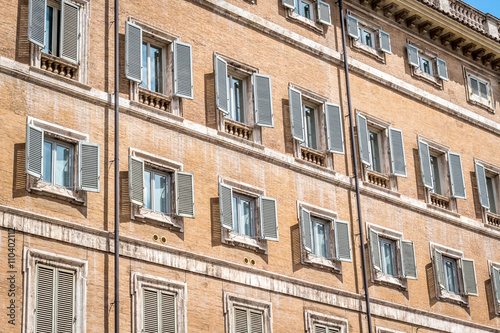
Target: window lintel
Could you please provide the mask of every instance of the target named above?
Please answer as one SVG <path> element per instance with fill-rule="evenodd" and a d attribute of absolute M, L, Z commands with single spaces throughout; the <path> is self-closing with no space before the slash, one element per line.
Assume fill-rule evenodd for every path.
<path fill-rule="evenodd" d="M 434 254 L 434 250 L 436 249 L 440 251 L 447 257 L 458 260 L 464 257 L 464 255 L 462 251 L 458 250 L 438 244 L 434 243 L 435 242 L 430 242 L 430 247 L 431 257 L 433 258 Z"/>
<path fill-rule="evenodd" d="M 397 241 L 403 239 L 403 233 L 399 232 L 395 230 L 384 227 L 370 223 L 366 223 L 367 230 L 372 229 L 378 233 L 384 238 L 386 238 Z M 369 233 L 366 234 L 369 235 Z"/>
<path fill-rule="evenodd" d="M 298 216 L 300 216 L 300 209 L 301 207 L 308 210 L 311 214 L 312 216 L 328 221 L 332 221 L 338 218 L 338 214 L 336 212 L 329 210 L 300 201 L 297 201 L 297 206 Z"/>
<path fill-rule="evenodd" d="M 60 139 L 68 141 L 73 143 L 77 143 L 79 141 L 89 142 L 89 135 L 64 127 L 51 123 L 35 118 L 28 116 L 27 123 L 42 129 L 45 131 L 49 132 L 48 134 Z"/>
<path fill-rule="evenodd" d="M 130 148 L 128 153 L 132 156 L 138 157 L 144 160 L 145 164 L 162 171 L 168 172 L 183 171 L 183 164 L 171 160 L 166 158 L 162 157 L 134 148 Z"/>
<path fill-rule="evenodd" d="M 148 37 L 158 41 L 166 43 L 166 44 L 171 43 L 175 40 L 179 40 L 180 36 L 161 29 L 153 26 L 143 21 L 132 16 L 129 16 L 128 21 L 129 21 L 137 25 L 143 29 L 143 33 Z"/>
<path fill-rule="evenodd" d="M 264 196 L 266 192 L 262 189 L 258 187 L 244 183 L 232 180 L 219 176 L 219 183 L 221 183 L 233 187 L 235 191 L 241 194 L 246 195 L 251 197 L 255 197 Z"/>
<path fill-rule="evenodd" d="M 229 56 L 223 54 L 219 52 L 214 52 L 215 55 L 220 58 L 224 60 L 228 65 L 228 71 L 231 69 L 237 72 L 239 72 L 247 75 L 251 75 L 255 73 L 259 73 L 259 69 L 255 67 L 243 62 Z"/>
<path fill-rule="evenodd" d="M 302 86 L 296 84 L 292 82 L 289 82 L 289 87 L 297 90 L 301 92 L 303 98 L 311 102 L 316 104 L 321 105 L 327 102 L 328 102 L 328 97 L 325 96 L 317 93 Z"/>

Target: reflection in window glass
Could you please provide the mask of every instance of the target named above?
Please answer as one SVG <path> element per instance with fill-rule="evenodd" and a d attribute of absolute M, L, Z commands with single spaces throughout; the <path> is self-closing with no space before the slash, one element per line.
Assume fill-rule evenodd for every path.
<path fill-rule="evenodd" d="M 384 274 L 393 276 L 397 276 L 396 263 L 395 246 L 395 242 L 387 239 L 380 238 L 379 244 L 380 248 L 381 258 L 381 269 Z"/>
<path fill-rule="evenodd" d="M 497 209 L 497 204 L 496 200 L 497 197 L 495 185 L 495 181 L 494 179 L 490 177 L 486 177 L 486 181 L 488 194 L 489 204 L 490 207 L 489 210 L 491 213 L 498 214 Z"/>
<path fill-rule="evenodd" d="M 379 133 L 371 131 L 369 131 L 370 146 L 370 150 L 371 164 L 368 168 L 372 170 L 377 172 L 382 173 L 381 159 L 380 152 L 380 144 Z"/>
<path fill-rule="evenodd" d="M 52 143 L 50 142 L 44 142 L 43 161 L 43 175 L 42 179 L 48 182 L 52 182 Z"/>
<path fill-rule="evenodd" d="M 444 193 L 442 193 L 440 175 L 439 162 L 438 157 L 434 156 L 430 156 L 431 168 L 433 183 L 433 187 L 431 191 L 434 193 L 441 195 Z"/>
<path fill-rule="evenodd" d="M 233 196 L 233 229 L 236 233 L 247 236 L 251 237 L 255 237 L 255 220 L 254 216 L 255 204 L 255 199 L 234 193 Z"/>
<path fill-rule="evenodd" d="M 67 187 L 71 186 L 70 185 L 70 149 L 56 144 L 56 155 L 55 178 L 55 184 Z"/>
<path fill-rule="evenodd" d="M 304 107 L 305 125 L 305 140 L 302 144 L 310 148 L 314 149 L 318 149 L 317 143 L 316 124 L 316 115 L 315 109 L 309 106 L 305 105 Z"/>
<path fill-rule="evenodd" d="M 312 5 L 309 1 L 303 0 L 296 0 L 294 12 L 308 19 L 313 20 Z"/>
<path fill-rule="evenodd" d="M 144 208 L 149 209 L 153 211 L 158 212 L 169 215 L 170 213 L 170 175 L 168 174 L 160 173 L 155 171 L 145 170 L 144 175 L 145 194 L 144 201 Z"/>
<path fill-rule="evenodd" d="M 244 85 L 245 81 L 241 79 L 229 75 L 227 81 L 228 79 L 228 85 L 229 107 L 230 107 L 229 114 L 225 116 L 238 122 L 245 123 L 245 114 L 244 95 L 244 91 L 245 87 Z"/>
<path fill-rule="evenodd" d="M 329 223 L 315 218 L 311 219 L 311 223 L 312 253 L 315 255 L 326 258 L 329 258 Z"/>
<path fill-rule="evenodd" d="M 142 76 L 143 80 L 139 86 L 158 93 L 163 93 L 163 83 L 162 52 L 162 48 L 155 46 L 148 42 L 143 42 L 142 53 Z"/>
<path fill-rule="evenodd" d="M 456 261 L 457 260 L 444 257 L 443 258 L 443 264 L 445 276 L 446 288 L 448 291 L 453 293 L 458 294 L 458 287 L 457 272 Z"/>
<path fill-rule="evenodd" d="M 52 184 L 69 188 L 73 186 L 72 182 L 73 174 L 72 176 L 73 168 L 72 162 L 73 154 L 73 148 L 69 145 L 64 144 L 51 140 L 44 141 L 43 150 L 43 169 L 42 180 L 52 183 Z"/>

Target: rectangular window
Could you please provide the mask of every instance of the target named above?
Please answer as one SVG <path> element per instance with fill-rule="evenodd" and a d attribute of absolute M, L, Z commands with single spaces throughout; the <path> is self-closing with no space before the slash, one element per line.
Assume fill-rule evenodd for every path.
<path fill-rule="evenodd" d="M 73 188 L 73 163 L 74 147 L 70 144 L 65 143 L 55 140 L 45 140 L 43 148 L 43 175 L 42 180 L 58 186 L 62 186 L 68 188 Z"/>
<path fill-rule="evenodd" d="M 175 333 L 177 332 L 176 317 L 176 294 L 174 293 L 148 288 L 143 288 L 143 319 L 142 332 L 166 332 Z"/>
<path fill-rule="evenodd" d="M 229 103 L 229 113 L 225 116 L 231 119 L 245 124 L 245 102 L 246 80 L 236 77 L 232 75 L 228 75 L 227 79 L 228 81 L 227 85 L 228 89 Z"/>
<path fill-rule="evenodd" d="M 59 4 L 53 1 L 48 1 L 46 9 L 46 21 L 45 42 L 46 40 L 45 48 L 42 49 L 42 52 L 54 55 L 59 57 L 59 52 L 60 28 L 61 13 L 60 8 L 60 2 Z"/>
<path fill-rule="evenodd" d="M 430 158 L 431 168 L 431 172 L 433 183 L 433 188 L 430 190 L 434 193 L 441 195 L 443 194 L 441 186 L 441 179 L 439 162 L 439 158 L 431 155 Z"/>
<path fill-rule="evenodd" d="M 310 148 L 314 149 L 318 149 L 317 140 L 317 132 L 316 127 L 317 129 L 316 109 L 308 105 L 304 105 L 304 120 L 305 128 L 304 126 L 305 136 L 305 140 L 301 144 Z"/>
<path fill-rule="evenodd" d="M 489 100 L 489 88 L 488 83 L 480 80 L 474 77 L 470 76 L 470 86 L 472 95 L 474 95 L 483 99 Z"/>
<path fill-rule="evenodd" d="M 422 56 L 420 56 L 419 59 L 419 67 L 420 71 L 421 71 L 432 76 L 433 75 L 432 62 L 431 60 Z"/>
<path fill-rule="evenodd" d="M 296 4 L 295 7 L 294 12 L 308 19 L 313 20 L 314 20 L 313 5 L 310 1 L 304 0 L 296 0 Z"/>
<path fill-rule="evenodd" d="M 329 232 L 330 226 L 329 222 L 312 217 L 311 220 L 311 229 L 312 253 L 317 256 L 325 258 L 330 258 Z"/>
<path fill-rule="evenodd" d="M 359 30 L 359 41 L 363 44 L 372 48 L 375 48 L 373 35 L 374 36 L 373 32 L 370 31 L 360 27 Z"/>
<path fill-rule="evenodd" d="M 384 274 L 393 276 L 397 276 L 396 256 L 395 247 L 395 241 L 385 238 L 379 237 L 380 254 L 381 264 L 381 270 Z"/>
<path fill-rule="evenodd" d="M 263 314 L 261 311 L 240 307 L 234 307 L 234 333 L 259 333 L 264 332 Z"/>
<path fill-rule="evenodd" d="M 254 238 L 256 233 L 255 232 L 255 199 L 233 192 L 233 229 L 236 233 Z"/>
<path fill-rule="evenodd" d="M 159 93 L 163 93 L 163 49 L 148 42 L 143 42 L 142 49 L 142 81 L 140 87 Z"/>
<path fill-rule="evenodd" d="M 370 166 L 368 166 L 369 169 L 377 172 L 382 173 L 381 150 L 381 143 L 380 132 L 370 131 L 369 130 L 370 150 L 370 162 L 371 162 Z"/>
<path fill-rule="evenodd" d="M 171 209 L 170 205 L 171 199 L 171 179 L 170 174 L 163 173 L 153 170 L 144 170 L 144 185 L 145 189 L 144 208 L 157 212 L 159 212 L 167 215 L 171 215 Z"/>
<path fill-rule="evenodd" d="M 456 259 L 453 259 L 443 256 L 443 265 L 446 285 L 445 286 L 447 291 L 451 292 L 455 294 L 459 294 L 458 285 L 458 279 Z"/>
<path fill-rule="evenodd" d="M 486 184 L 488 196 L 489 204 L 489 210 L 491 213 L 498 214 L 497 203 L 497 198 L 496 183 L 494 178 L 486 176 Z"/>

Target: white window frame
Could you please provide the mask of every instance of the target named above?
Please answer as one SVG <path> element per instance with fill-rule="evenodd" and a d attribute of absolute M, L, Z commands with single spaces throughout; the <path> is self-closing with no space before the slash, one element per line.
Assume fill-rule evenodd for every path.
<path fill-rule="evenodd" d="M 376 333 L 406 333 L 406 332 L 390 329 L 385 328 L 377 326 L 376 329 Z"/>
<path fill-rule="evenodd" d="M 233 189 L 232 203 L 234 208 L 234 199 L 236 199 L 236 210 L 232 211 L 236 214 L 233 218 L 233 232 L 237 233 L 242 236 L 253 238 L 257 238 L 256 229 L 256 215 L 259 215 L 256 213 L 257 201 L 258 201 L 256 197 L 247 196 L 247 195 L 240 193 L 237 189 Z M 243 215 L 242 210 L 241 199 L 248 201 L 250 205 L 250 228 L 251 230 L 250 235 L 243 234 L 244 226 L 242 219 Z"/>
<path fill-rule="evenodd" d="M 332 226 L 332 221 L 326 220 L 317 216 L 313 214 L 311 217 L 311 240 L 313 245 L 312 250 L 312 254 L 318 257 L 321 257 L 327 259 L 332 256 L 331 255 L 330 234 L 332 229 L 331 224 Z M 317 253 L 320 252 L 318 238 L 319 238 L 318 234 L 317 225 L 323 225 L 325 232 L 325 239 L 324 239 L 326 250 L 327 256 L 325 257 Z"/>
<path fill-rule="evenodd" d="M 315 333 L 314 326 L 318 324 L 330 327 L 335 327 L 339 329 L 339 333 L 349 333 L 349 327 L 348 320 L 346 319 L 322 313 L 307 309 L 304 309 L 304 318 L 306 333 Z"/>
<path fill-rule="evenodd" d="M 347 15 L 352 16 L 358 20 L 358 30 L 359 36 L 358 40 L 346 34 L 348 36 L 351 48 L 384 64 L 386 63 L 386 53 L 381 50 L 381 46 L 379 40 L 378 31 L 382 30 L 382 26 L 374 22 L 372 18 L 367 16 L 360 12 L 352 12 L 351 10 L 347 10 Z M 364 41 L 361 31 L 365 31 L 371 34 L 372 38 L 372 47 L 366 45 L 366 38 Z"/>
<path fill-rule="evenodd" d="M 150 183 L 150 192 L 151 208 L 147 208 L 144 204 L 144 209 L 160 214 L 168 215 L 172 215 L 172 195 L 173 191 L 172 184 L 173 184 L 172 179 L 172 173 L 159 170 L 153 167 L 149 166 L 145 168 L 144 173 L 148 172 L 151 174 Z M 156 175 L 163 176 L 168 179 L 166 186 L 167 195 L 166 196 L 166 208 L 167 206 L 166 212 L 162 212 L 156 209 L 155 205 L 154 190 L 155 181 L 154 176 Z"/>
<path fill-rule="evenodd" d="M 322 123 L 319 118 L 323 116 L 322 112 L 322 107 L 319 105 L 310 102 L 307 98 L 308 97 L 303 95 L 303 101 L 302 105 L 304 116 L 304 142 L 302 143 L 305 147 L 316 150 L 323 150 L 325 149 L 320 149 L 322 145 L 320 131 L 321 131 L 320 127 L 320 123 Z M 306 107 L 312 109 L 314 113 L 314 128 L 315 132 L 316 148 L 309 147 L 308 132 L 306 121 L 307 118 L 305 112 Z"/>
<path fill-rule="evenodd" d="M 317 33 L 324 34 L 325 30 L 325 24 L 317 22 L 318 13 L 317 10 L 317 0 L 299 0 L 295 0 L 295 8 L 297 8 L 299 1 L 302 1 L 310 4 L 312 9 L 311 12 L 313 17 L 310 19 L 303 16 L 299 13 L 296 13 L 292 8 L 285 7 L 286 14 L 286 18 L 287 18 Z"/>
<path fill-rule="evenodd" d="M 228 102 L 229 112 L 226 117 L 232 120 L 245 124 L 250 122 L 246 120 L 249 118 L 247 114 L 248 110 L 248 91 L 247 93 L 248 85 L 248 81 L 252 82 L 251 81 L 251 77 L 249 76 L 242 75 L 235 71 L 232 66 L 228 65 L 228 94 L 229 104 Z M 242 112 L 243 116 L 243 121 L 236 120 L 236 111 L 234 95 L 234 89 L 232 83 L 233 79 L 237 79 L 242 82 L 243 102 L 242 106 L 243 110 Z"/>
<path fill-rule="evenodd" d="M 167 51 L 168 47 L 164 42 L 156 40 L 148 36 L 144 37 L 143 35 L 143 43 L 141 46 L 141 53 L 143 44 L 147 44 L 147 69 L 146 74 L 147 72 L 146 78 L 143 78 L 143 80 L 146 79 L 146 88 L 139 85 L 140 88 L 148 90 L 155 93 L 165 95 L 165 90 L 167 83 L 167 73 L 166 69 L 167 57 Z M 151 45 L 161 49 L 161 68 L 162 70 L 161 91 L 156 92 L 151 89 L 150 81 L 151 75 Z"/>
<path fill-rule="evenodd" d="M 397 240 L 387 238 L 383 236 L 379 238 L 380 260 L 381 258 L 381 272 L 386 275 L 396 277 L 398 274 L 397 251 L 396 253 L 397 245 Z M 391 264 L 393 268 L 393 270 L 392 274 L 390 274 L 386 272 L 384 272 L 384 267 L 386 267 L 386 260 L 384 255 L 383 254 L 383 248 L 384 250 L 383 244 L 389 244 L 389 245 L 391 249 Z"/>
<path fill-rule="evenodd" d="M 434 61 L 428 56 L 419 54 L 419 65 L 418 69 L 423 73 L 430 76 L 434 76 Z M 428 63 L 429 67 L 429 72 L 424 71 L 424 61 L 425 61 Z"/>
<path fill-rule="evenodd" d="M 51 165 L 51 182 L 42 179 L 41 181 L 48 183 L 55 186 L 72 190 L 76 187 L 75 186 L 74 177 L 76 172 L 75 167 L 75 144 L 74 144 L 59 140 L 51 136 L 50 137 L 50 133 L 46 133 L 48 137 L 44 137 L 44 146 L 46 142 L 51 143 L 51 152 L 52 156 Z M 56 173 L 56 169 L 55 165 L 57 160 L 56 152 L 57 146 L 60 146 L 69 149 L 69 186 L 59 185 L 55 184 Z M 42 161 L 45 163 L 45 153 Z"/>
<path fill-rule="evenodd" d="M 377 172 L 385 175 L 391 173 L 387 171 L 387 165 L 388 163 L 385 152 L 389 151 L 386 149 L 388 145 L 384 140 L 386 137 L 388 141 L 388 128 L 384 128 L 376 127 L 369 123 L 368 127 L 369 147 L 368 145 L 370 160 L 371 164 L 373 164 L 374 152 L 372 149 L 371 141 L 371 133 L 377 134 L 378 158 L 380 162 L 380 170 L 374 170 L 373 165 L 367 166 L 366 167 L 368 170 Z M 370 122 L 367 117 L 367 122 L 370 123 Z"/>
<path fill-rule="evenodd" d="M 479 163 L 484 167 L 485 171 L 485 176 L 491 178 L 494 183 L 495 201 L 496 205 L 497 213 L 493 213 L 490 209 L 487 209 L 481 206 L 482 215 L 483 221 L 488 226 L 488 215 L 492 215 L 500 219 L 500 167 L 486 161 L 478 158 L 474 158 L 474 163 Z"/>
<path fill-rule="evenodd" d="M 463 68 L 465 85 L 466 91 L 467 101 L 472 104 L 483 108 L 492 113 L 495 113 L 495 101 L 492 87 L 493 87 L 491 79 L 488 79 L 489 75 L 479 70 L 475 70 L 464 66 Z M 471 87 L 471 78 L 472 78 L 478 81 L 478 90 L 479 88 L 479 82 L 486 84 L 488 91 L 488 98 L 483 98 L 482 96 L 474 94 Z"/>
<path fill-rule="evenodd" d="M 295 13 L 303 17 L 304 18 L 312 21 L 315 22 L 317 14 L 315 9 L 316 7 L 315 2 L 310 0 L 295 0 L 295 7 L 297 11 L 296 13 L 294 9 L 294 13 Z M 311 9 L 311 17 L 309 18 L 304 16 L 304 13 L 301 13 L 301 3 L 303 3 L 309 5 Z"/>
<path fill-rule="evenodd" d="M 57 29 L 58 29 L 60 23 L 59 20 L 59 15 L 54 16 L 53 14 L 52 29 L 52 43 L 51 47 L 57 49 L 57 45 L 59 44 Z M 54 14 L 54 11 L 58 11 L 60 14 L 61 10 L 61 0 L 56 0 L 54 1 L 49 1 L 51 2 L 50 4 L 48 0 L 46 7 L 51 7 Z M 59 8 L 54 7 L 54 2 L 59 2 Z M 60 54 L 51 54 L 56 57 L 60 58 Z M 48 32 L 49 27 L 47 26 L 46 28 Z M 47 43 L 48 45 L 48 41 L 46 41 Z M 50 54 L 52 53 L 47 53 Z"/>
<path fill-rule="evenodd" d="M 358 41 L 364 45 L 373 49 L 376 49 L 375 37 L 375 33 L 370 29 L 363 25 L 357 28 L 360 35 Z M 365 36 L 370 35 L 372 45 L 371 46 L 367 44 L 367 40 Z M 359 25 L 359 20 L 358 23 Z"/>
<path fill-rule="evenodd" d="M 257 312 L 261 312 L 263 320 L 263 333 L 273 333 L 272 303 L 270 302 L 248 297 L 224 291 L 223 300 L 225 328 L 224 333 L 234 333 L 234 307 L 242 308 Z"/>

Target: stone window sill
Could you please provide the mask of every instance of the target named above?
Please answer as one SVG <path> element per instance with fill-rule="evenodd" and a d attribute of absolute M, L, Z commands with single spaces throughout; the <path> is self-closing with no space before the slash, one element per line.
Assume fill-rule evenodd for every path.
<path fill-rule="evenodd" d="M 412 76 L 423 81 L 431 84 L 436 87 L 440 89 L 443 89 L 443 80 L 432 75 L 423 72 L 417 68 L 416 67 L 412 67 Z"/>
<path fill-rule="evenodd" d="M 469 103 L 477 106 L 487 110 L 488 111 L 492 113 L 495 113 L 495 109 L 491 107 L 491 100 L 486 100 L 482 98 L 469 94 L 468 99 L 468 101 Z"/>
<path fill-rule="evenodd" d="M 223 228 L 221 235 L 222 239 L 222 243 L 229 245 L 243 247 L 254 251 L 258 253 L 263 253 L 267 254 L 267 240 L 260 240 L 257 238 L 253 238 L 239 234 L 235 232 L 227 230 L 228 229 Z"/>
<path fill-rule="evenodd" d="M 287 9 L 287 18 L 300 24 L 318 33 L 324 34 L 324 28 L 322 24 L 317 23 L 294 12 L 290 9 Z"/>
<path fill-rule="evenodd" d="M 306 251 L 303 252 L 305 252 L 303 258 L 303 264 L 312 266 L 321 269 L 325 269 L 330 270 L 335 273 L 340 273 L 341 271 L 340 267 L 338 267 L 333 259 L 329 259 L 322 257 L 320 257 Z"/>
<path fill-rule="evenodd" d="M 457 304 L 461 306 L 468 307 L 469 307 L 469 305 L 468 296 L 464 296 L 452 293 L 445 290 L 441 290 L 441 291 L 437 297 L 439 300 L 443 301 Z"/>
<path fill-rule="evenodd" d="M 358 51 L 380 62 L 385 64 L 386 63 L 385 58 L 385 53 L 376 49 L 366 45 L 353 38 L 351 38 L 351 46 L 353 49 Z"/>
<path fill-rule="evenodd" d="M 150 222 L 159 224 L 168 228 L 176 231 L 183 232 L 183 218 L 181 217 L 172 216 L 157 212 L 146 209 L 132 203 L 132 219 L 143 222 Z"/>
<path fill-rule="evenodd" d="M 63 187 L 54 185 L 38 179 L 27 174 L 27 191 L 41 195 L 45 195 L 67 201 L 71 203 L 86 206 L 86 191 L 73 190 L 68 188 Z"/>
<path fill-rule="evenodd" d="M 377 271 L 376 273 L 375 271 L 373 278 L 374 282 L 376 282 L 393 287 L 397 287 L 397 288 L 406 290 L 407 288 L 407 284 L 405 279 L 401 279 L 397 277 L 385 274 L 381 272 Z"/>

